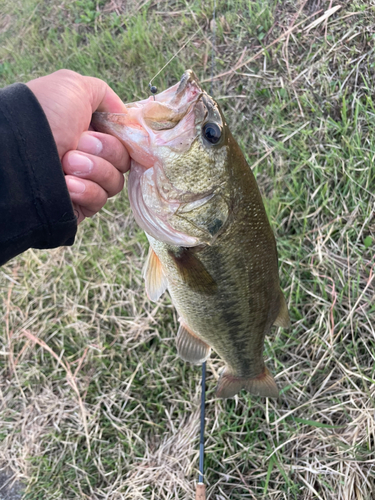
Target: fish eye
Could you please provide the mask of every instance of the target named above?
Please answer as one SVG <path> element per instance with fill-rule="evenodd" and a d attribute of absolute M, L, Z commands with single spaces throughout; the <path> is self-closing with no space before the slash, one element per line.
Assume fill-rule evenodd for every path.
<path fill-rule="evenodd" d="M 206 123 L 203 128 L 202 132 L 205 139 L 212 144 L 217 144 L 219 141 L 221 137 L 221 132 L 222 134 L 221 128 L 215 123 Z"/>

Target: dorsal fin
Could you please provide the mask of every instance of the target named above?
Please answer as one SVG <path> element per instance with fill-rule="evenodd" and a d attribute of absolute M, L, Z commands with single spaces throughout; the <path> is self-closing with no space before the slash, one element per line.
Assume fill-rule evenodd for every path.
<path fill-rule="evenodd" d="M 280 306 L 278 315 L 274 322 L 274 326 L 277 326 L 285 328 L 289 328 L 291 325 L 287 306 L 285 298 L 281 290 L 280 291 Z"/>
<path fill-rule="evenodd" d="M 146 292 L 150 300 L 157 301 L 167 288 L 167 280 L 163 271 L 162 265 L 159 259 L 154 251 L 150 245 L 148 256 L 142 273 L 145 281 Z"/>

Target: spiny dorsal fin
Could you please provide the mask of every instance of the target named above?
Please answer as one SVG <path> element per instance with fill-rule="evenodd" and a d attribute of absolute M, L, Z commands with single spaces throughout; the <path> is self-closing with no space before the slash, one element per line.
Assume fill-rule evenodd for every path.
<path fill-rule="evenodd" d="M 285 328 L 289 328 L 291 326 L 290 321 L 288 310 L 285 298 L 283 294 L 280 289 L 280 306 L 278 315 L 276 319 L 273 324 L 277 326 Z"/>
<path fill-rule="evenodd" d="M 159 259 L 150 245 L 148 256 L 142 273 L 145 281 L 146 292 L 150 300 L 157 301 L 167 288 L 167 280 L 163 271 L 162 265 Z"/>
<path fill-rule="evenodd" d="M 217 290 L 217 284 L 206 269 L 203 264 L 195 253 L 193 249 L 180 247 L 178 251 L 168 250 L 169 255 L 171 256 L 177 267 L 180 276 L 186 285 L 198 293 L 210 295 L 214 294 Z"/>
<path fill-rule="evenodd" d="M 264 369 L 263 373 L 254 378 L 238 377 L 231 374 L 227 367 L 225 367 L 219 379 L 216 391 L 216 395 L 221 398 L 230 398 L 237 394 L 241 389 L 245 389 L 252 394 L 257 396 L 274 397 L 278 397 L 279 393 L 275 380 L 266 367 Z"/>
<path fill-rule="evenodd" d="M 187 326 L 181 323 L 178 331 L 176 342 L 178 354 L 183 360 L 188 361 L 194 364 L 201 364 L 209 357 L 211 349 L 209 345 L 196 336 Z"/>

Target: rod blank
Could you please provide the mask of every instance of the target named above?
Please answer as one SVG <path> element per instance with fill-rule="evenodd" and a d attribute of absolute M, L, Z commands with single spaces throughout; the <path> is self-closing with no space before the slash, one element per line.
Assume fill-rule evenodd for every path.
<path fill-rule="evenodd" d="M 198 481 L 196 489 L 196 500 L 206 500 L 205 486 L 203 482 L 204 478 L 204 442 L 205 420 L 205 397 L 206 375 L 206 361 L 202 365 L 202 370 L 201 393 L 201 397 L 200 434 L 200 444 L 199 467 L 199 472 Z"/>

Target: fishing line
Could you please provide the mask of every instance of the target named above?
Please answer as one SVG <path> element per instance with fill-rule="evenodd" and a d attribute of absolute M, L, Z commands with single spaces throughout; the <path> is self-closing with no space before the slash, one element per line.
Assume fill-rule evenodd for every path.
<path fill-rule="evenodd" d="M 214 0 L 214 5 L 212 23 L 212 37 L 213 39 L 212 44 L 211 65 L 211 75 L 210 92 L 211 97 L 213 93 L 214 72 L 215 68 L 216 54 L 216 0 Z"/>
<path fill-rule="evenodd" d="M 198 32 L 202 30 L 203 29 L 199 27 L 198 29 L 187 41 L 167 62 L 157 73 L 154 77 L 150 80 L 149 85 L 150 92 L 153 94 L 157 94 L 157 87 L 152 85 L 152 81 L 162 72 L 177 55 L 184 49 L 197 34 Z M 155 101 L 155 95 L 153 95 L 154 99 Z"/>

